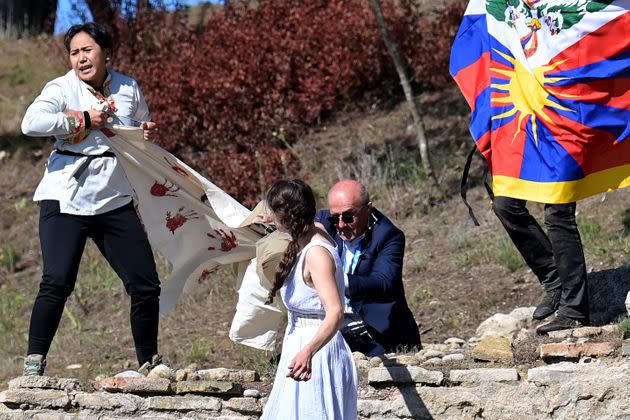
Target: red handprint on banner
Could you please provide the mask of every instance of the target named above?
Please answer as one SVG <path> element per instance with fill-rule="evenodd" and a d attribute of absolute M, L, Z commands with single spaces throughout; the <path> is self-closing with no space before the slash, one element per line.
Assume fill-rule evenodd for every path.
<path fill-rule="evenodd" d="M 166 227 L 174 234 L 176 230 L 185 224 L 188 220 L 200 218 L 197 212 L 193 211 L 195 210 L 184 211 L 184 207 L 180 207 L 175 215 L 172 216 L 170 211 L 167 211 L 165 221 L 166 219 Z"/>
<path fill-rule="evenodd" d="M 215 234 L 219 236 L 217 237 L 211 233 L 207 233 L 207 236 L 211 238 L 220 240 L 220 250 L 224 252 L 230 251 L 232 249 L 238 246 L 238 242 L 235 234 L 230 230 L 228 234 L 222 229 L 214 229 Z M 214 250 L 217 248 L 210 246 L 212 247 L 208 247 L 208 250 Z"/>

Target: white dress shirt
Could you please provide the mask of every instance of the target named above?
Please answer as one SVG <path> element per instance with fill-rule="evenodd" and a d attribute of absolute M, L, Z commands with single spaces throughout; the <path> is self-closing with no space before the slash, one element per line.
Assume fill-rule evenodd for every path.
<path fill-rule="evenodd" d="M 86 130 L 82 116 L 84 111 L 94 108 L 99 109 L 105 101 L 114 110 L 112 124 L 130 125 L 130 119 L 141 121 L 149 121 L 150 117 L 147 105 L 137 82 L 132 78 L 110 70 L 103 88 L 106 98 L 98 98 L 91 87 L 77 77 L 71 69 L 68 73 L 47 83 L 41 93 L 28 108 L 22 122 L 22 131 L 25 135 L 37 137 L 54 136 L 56 149 L 88 155 L 100 155 L 111 150 L 108 137 L 99 130 Z M 49 200 L 59 200 L 61 213 L 80 215 L 94 215 L 104 213 L 123 206 L 131 201 L 134 193 L 123 169 L 116 158 L 103 156 L 92 160 L 86 170 L 77 179 L 73 176 L 77 170 L 88 158 L 80 156 L 70 156 L 57 153 L 53 151 L 49 158 L 44 175 L 34 194 L 34 201 Z"/>

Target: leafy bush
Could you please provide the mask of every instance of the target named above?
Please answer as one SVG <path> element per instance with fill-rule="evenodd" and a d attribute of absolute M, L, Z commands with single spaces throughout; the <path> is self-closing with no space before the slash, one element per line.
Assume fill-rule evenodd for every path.
<path fill-rule="evenodd" d="M 137 78 L 145 92 L 155 120 L 163 126 L 161 144 L 208 174 L 213 181 L 238 199 L 252 205 L 272 180 L 300 173 L 297 160 L 274 134 L 281 131 L 289 144 L 306 128 L 325 118 L 344 102 L 360 100 L 365 91 L 389 92 L 398 84 L 397 75 L 383 42 L 368 2 L 357 0 L 314 0 L 307 2 L 292 0 L 261 0 L 255 9 L 242 1 L 229 2 L 222 11 L 213 13 L 203 29 L 196 31 L 189 29 L 181 16 L 153 10 L 139 12 L 134 20 L 121 22 L 118 28 L 117 68 Z M 463 4 L 457 3 L 446 10 L 437 20 L 430 22 L 412 13 L 411 1 L 389 2 L 383 10 L 390 29 L 408 63 L 417 86 L 434 89 L 447 83 L 449 49 L 463 11 Z"/>

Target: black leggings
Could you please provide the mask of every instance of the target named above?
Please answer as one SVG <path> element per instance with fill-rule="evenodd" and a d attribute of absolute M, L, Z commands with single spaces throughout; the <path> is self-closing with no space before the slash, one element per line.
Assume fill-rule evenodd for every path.
<path fill-rule="evenodd" d="M 61 318 L 66 300 L 73 291 L 82 254 L 88 237 L 92 238 L 96 245 L 123 282 L 126 292 L 131 298 L 130 321 L 138 360 L 140 364 L 150 360 L 157 350 L 160 284 L 151 248 L 145 231 L 131 203 L 120 208 L 95 216 L 80 216 L 60 213 L 58 201 L 45 200 L 41 202 L 39 228 L 43 265 L 43 277 L 33 308 L 29 331 L 28 354 L 47 355 Z"/>

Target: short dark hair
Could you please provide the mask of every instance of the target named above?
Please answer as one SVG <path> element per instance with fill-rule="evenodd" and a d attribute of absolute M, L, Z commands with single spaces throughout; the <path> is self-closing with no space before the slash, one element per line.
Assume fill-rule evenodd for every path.
<path fill-rule="evenodd" d="M 74 25 L 67 30 L 64 39 L 64 45 L 67 51 L 70 52 L 70 44 L 73 37 L 80 32 L 84 32 L 94 39 L 97 44 L 104 50 L 109 49 L 111 52 L 113 44 L 112 37 L 108 30 L 103 25 L 93 22 L 89 22 L 87 23 Z"/>

